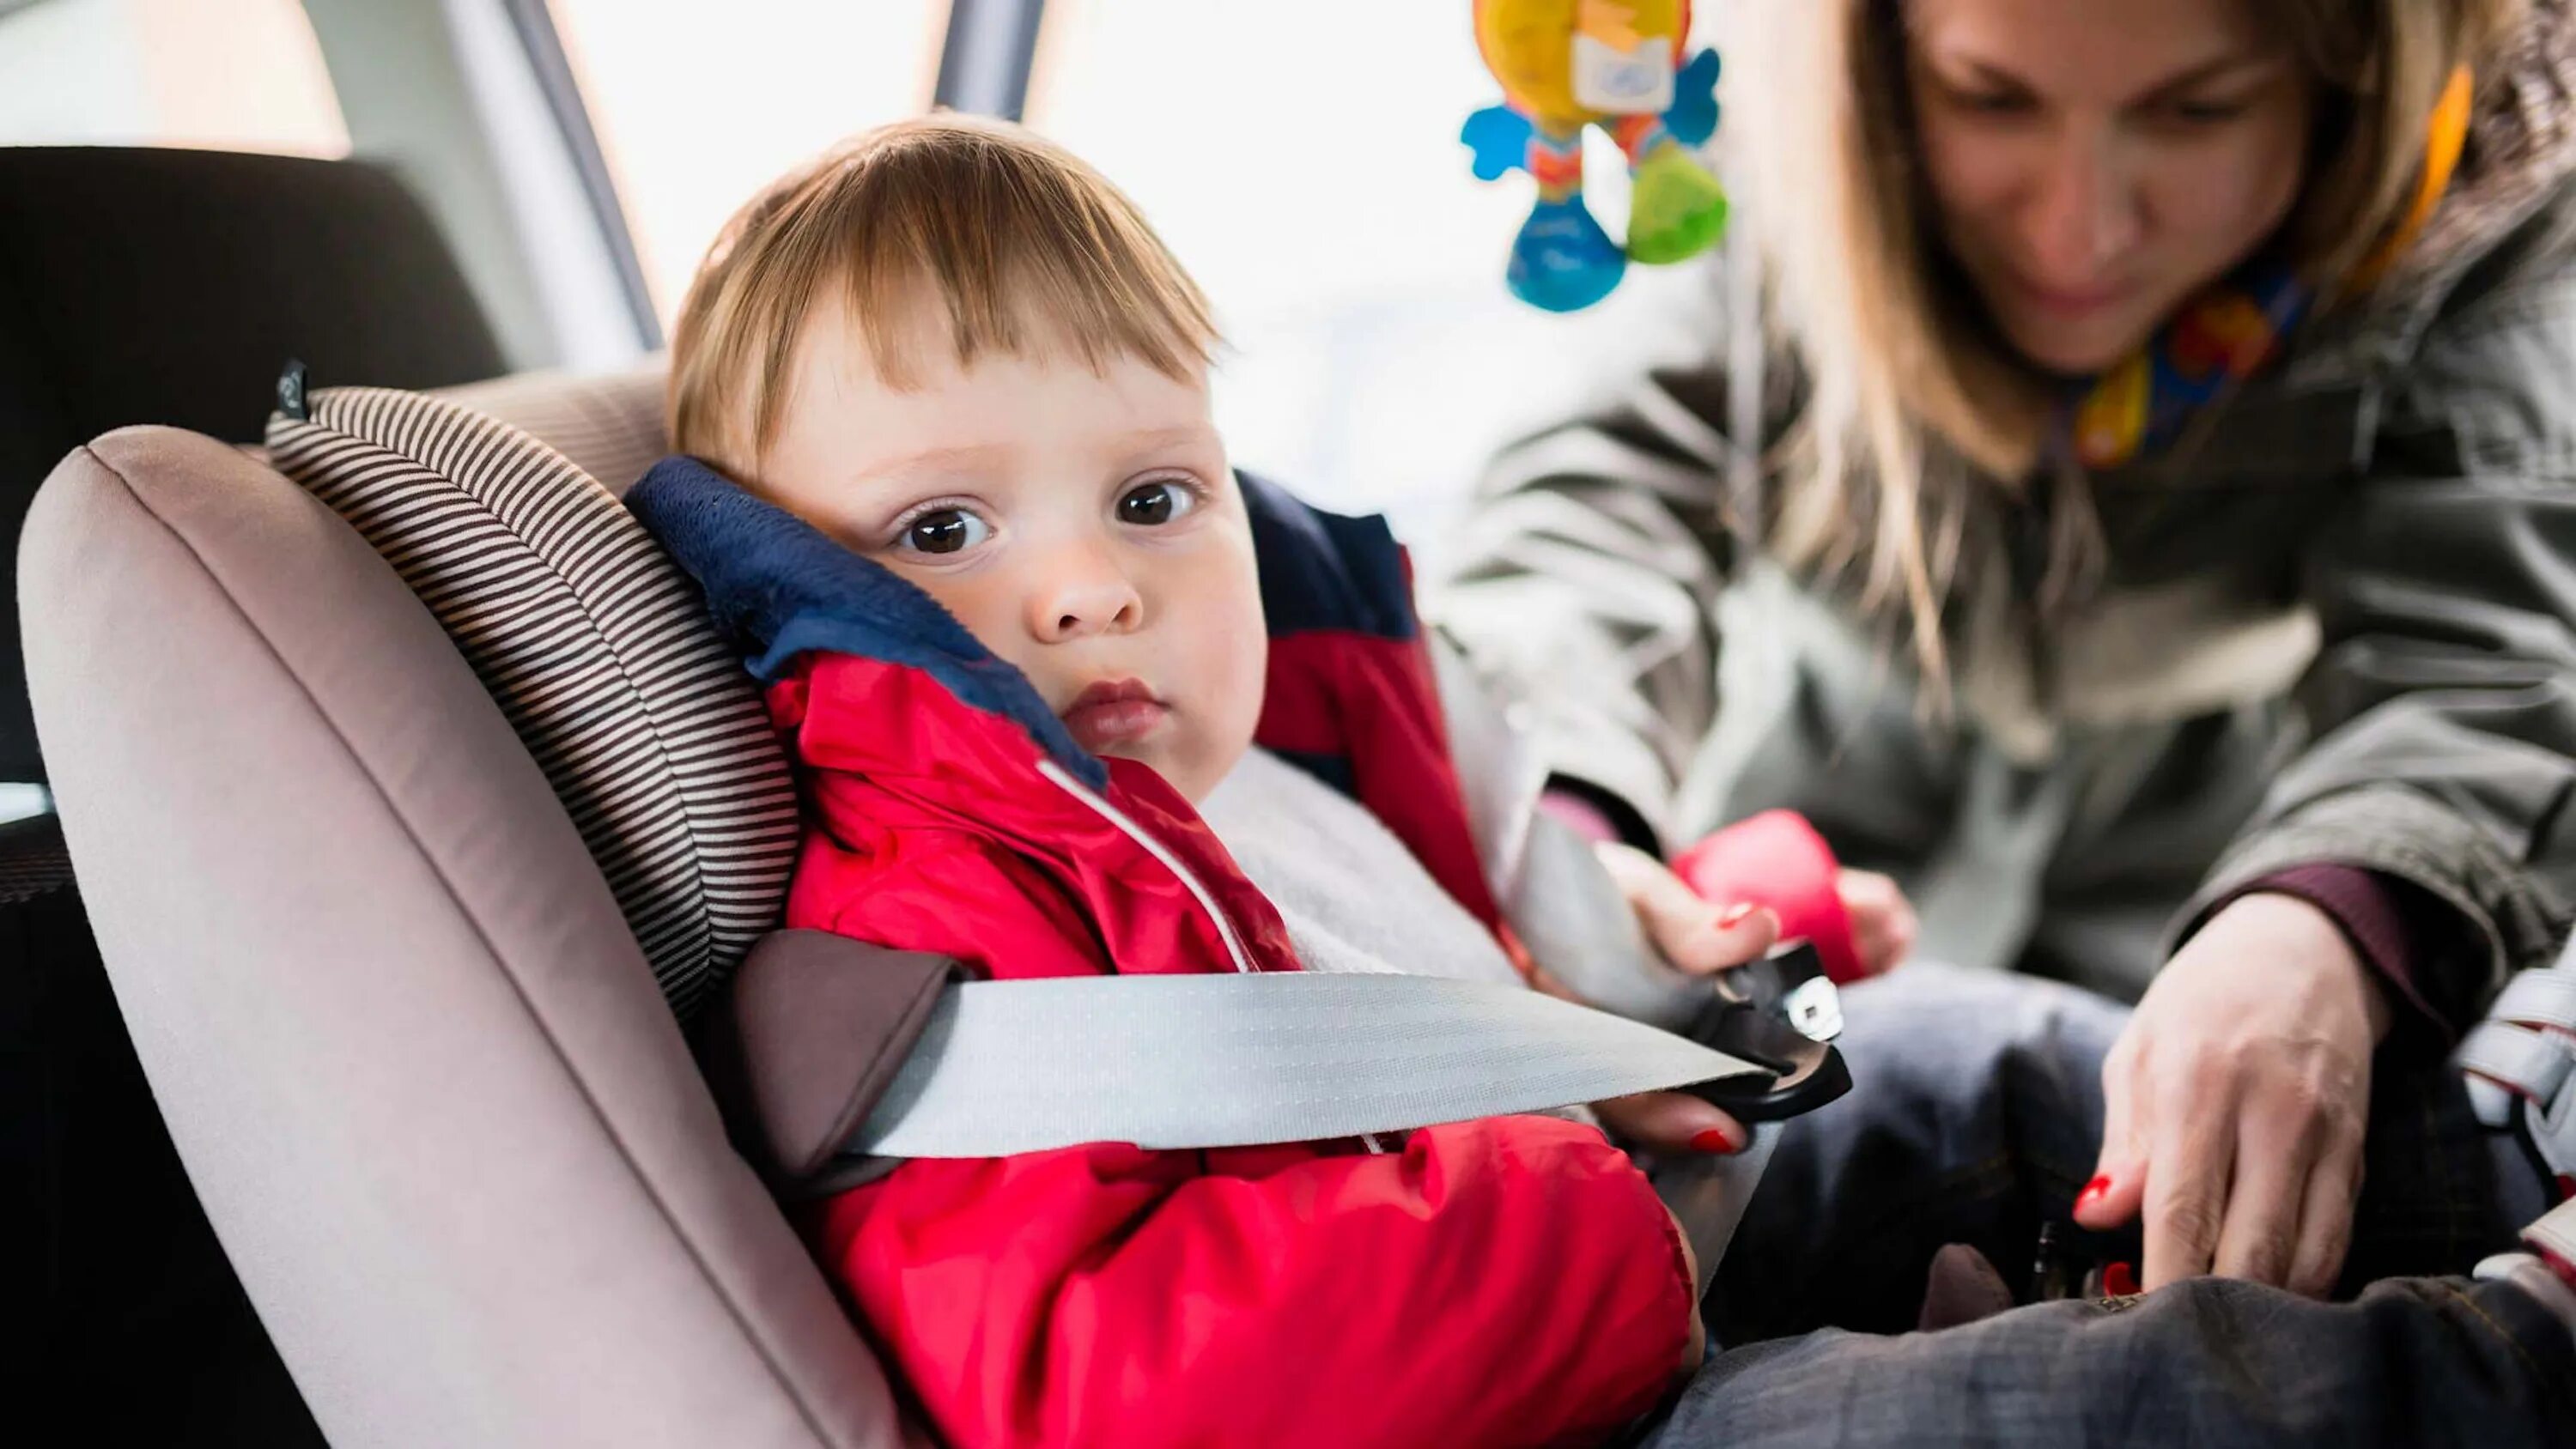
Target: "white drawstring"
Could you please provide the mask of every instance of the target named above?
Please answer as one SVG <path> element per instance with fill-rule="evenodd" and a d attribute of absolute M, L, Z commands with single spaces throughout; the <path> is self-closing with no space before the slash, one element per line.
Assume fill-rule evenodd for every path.
<path fill-rule="evenodd" d="M 1166 847 L 1129 816 L 1051 761 L 1040 761 L 1039 772 L 1100 813 L 1167 867 L 1210 915 L 1238 974 L 1257 971 L 1228 917 L 1202 883 Z"/>

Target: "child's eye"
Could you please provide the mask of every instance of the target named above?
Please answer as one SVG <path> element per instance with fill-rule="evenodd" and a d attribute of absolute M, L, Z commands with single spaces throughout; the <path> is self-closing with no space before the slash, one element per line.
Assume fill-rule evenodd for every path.
<path fill-rule="evenodd" d="M 982 543 L 991 536 L 992 529 L 983 519 L 964 509 L 949 507 L 936 509 L 917 516 L 904 525 L 898 539 L 898 547 L 906 551 L 936 555 L 954 554 Z"/>
<path fill-rule="evenodd" d="M 1123 494 L 1116 505 L 1119 522 L 1140 527 L 1157 527 L 1166 525 L 1193 511 L 1199 504 L 1198 493 L 1179 481 L 1166 479 L 1143 483 Z"/>

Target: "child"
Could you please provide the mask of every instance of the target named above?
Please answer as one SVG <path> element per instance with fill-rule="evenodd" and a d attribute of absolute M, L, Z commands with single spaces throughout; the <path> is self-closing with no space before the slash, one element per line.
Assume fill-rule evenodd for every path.
<path fill-rule="evenodd" d="M 804 771 L 810 820 L 787 923 L 953 957 L 995 977 L 1262 970 L 1420 959 L 1518 982 L 1443 738 L 1430 654 L 1413 618 L 1403 563 L 1380 524 L 1321 516 L 1233 475 L 1210 420 L 1204 368 L 1215 336 L 1199 294 L 1120 195 L 1081 163 L 1019 130 L 940 118 L 885 128 L 754 201 L 718 244 L 694 286 L 674 342 L 673 440 L 809 530 L 678 460 L 639 486 L 637 505 L 753 643 Z M 1643 1174 L 1593 1126 L 1520 1116 L 1424 1129 L 1382 1155 L 1356 1142 L 1160 1154 L 1109 1144 L 989 1161 L 917 1160 L 826 1205 L 819 1248 L 944 1438 L 957 1444 L 1268 1441 L 1318 1445 L 1596 1441 L 1651 1407 L 1701 1355 L 1689 1250 Z M 1302 910 L 1294 932 L 1193 809 L 1231 799 L 1239 829 L 1292 876 L 1300 838 L 1364 866 L 1357 913 Z M 1694 902 L 1695 951 L 1712 967 L 1759 953 L 1774 926 L 1742 911 L 1718 931 Z M 1252 746 L 1256 739 L 1347 786 L 1349 799 Z M 673 521 L 692 508 L 726 514 L 723 530 Z M 1716 1126 L 1707 1151 L 1742 1145 Z"/>
<path fill-rule="evenodd" d="M 810 820 L 787 923 L 955 958 L 996 977 L 1381 967 L 1389 959 L 1517 980 L 1516 939 L 1478 849 L 1512 789 L 1458 763 L 1400 557 L 1380 524 L 1323 516 L 1232 474 L 1209 420 L 1204 370 L 1214 333 L 1198 294 L 1118 193 L 1077 161 L 1015 129 L 936 119 L 885 128 L 757 199 L 726 232 L 694 285 L 674 344 L 672 417 L 681 458 L 656 468 L 631 499 L 746 642 L 803 769 Z M 1421 1129 L 1386 1153 L 1356 1142 L 1175 1153 L 1104 1144 L 984 1161 L 916 1160 L 822 1205 L 817 1250 L 945 1442 L 956 1443 L 1599 1444 L 1653 1406 L 1702 1356 L 1687 1245 L 1641 1173 L 1593 1127 L 1547 1117 L 1508 1117 Z M 2327 1309 L 2238 1284 L 2182 1284 L 2134 1315 L 2068 1303 L 1943 1334 L 1882 1341 L 1839 1334 L 1728 1356 L 1692 1390 L 1663 1442 L 1738 1442 L 1736 1422 L 1814 1431 L 1845 1401 L 1818 1374 L 1849 1371 L 1912 1408 L 1881 1417 L 1895 1439 L 2018 1404 L 2064 1412 L 2171 1391 L 2177 1405 L 2311 1346 L 2356 1386 L 2474 1368 L 2522 1418 L 2571 1347 L 2540 1305 L 2566 1293 L 2535 1260 L 2529 1294 L 2497 1283 Z M 1710 971 L 1759 953 L 1777 927 L 1767 914 L 1700 907 L 1659 868 L 1632 863 L 1643 917 L 1676 963 Z M 1992 1392 L 2000 1343 L 2049 1388 Z M 2240 1342 L 2220 1310 L 2237 1301 L 2281 1332 Z M 2268 1424 L 2306 1400 L 2233 1404 L 2227 1419 Z M 2490 1344 L 2461 1329 L 2511 1318 Z M 2091 1345 L 2079 1362 L 2034 1346 Z"/>

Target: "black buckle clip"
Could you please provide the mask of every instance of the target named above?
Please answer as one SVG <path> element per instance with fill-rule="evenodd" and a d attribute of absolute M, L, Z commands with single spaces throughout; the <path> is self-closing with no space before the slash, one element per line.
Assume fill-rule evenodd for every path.
<path fill-rule="evenodd" d="M 1772 1078 L 1730 1078 L 1685 1089 L 1747 1123 L 1779 1121 L 1808 1112 L 1842 1096 L 1852 1085 L 1848 1069 L 1832 1042 L 1843 1028 L 1839 995 L 1811 944 L 1803 940 L 1783 944 L 1767 957 L 1712 976 L 1713 999 L 1687 1034 L 1698 1042 L 1767 1069 Z"/>

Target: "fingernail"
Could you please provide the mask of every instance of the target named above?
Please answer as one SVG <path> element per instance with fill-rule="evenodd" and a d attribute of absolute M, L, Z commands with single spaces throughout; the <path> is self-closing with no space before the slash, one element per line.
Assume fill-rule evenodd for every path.
<path fill-rule="evenodd" d="M 1690 1140 L 1690 1145 L 1694 1151 L 1711 1155 L 1732 1155 L 1742 1150 L 1742 1144 L 1724 1129 L 1712 1127 L 1695 1134 Z"/>
<path fill-rule="evenodd" d="M 2140 1290 L 2132 1265 L 2125 1261 L 2114 1261 L 2105 1267 L 2102 1277 L 2102 1289 L 2105 1297 L 2124 1297 L 2135 1296 Z"/>
<path fill-rule="evenodd" d="M 1725 908 L 1716 919 L 1715 928 L 1722 931 L 1731 929 L 1739 925 L 1749 917 L 1758 907 L 1752 902 L 1739 902 Z"/>
<path fill-rule="evenodd" d="M 2079 1195 L 2076 1201 L 2076 1207 L 2080 1210 L 2103 1197 L 2108 1193 L 2111 1184 L 2108 1175 L 2097 1175 L 2086 1186 Z"/>

